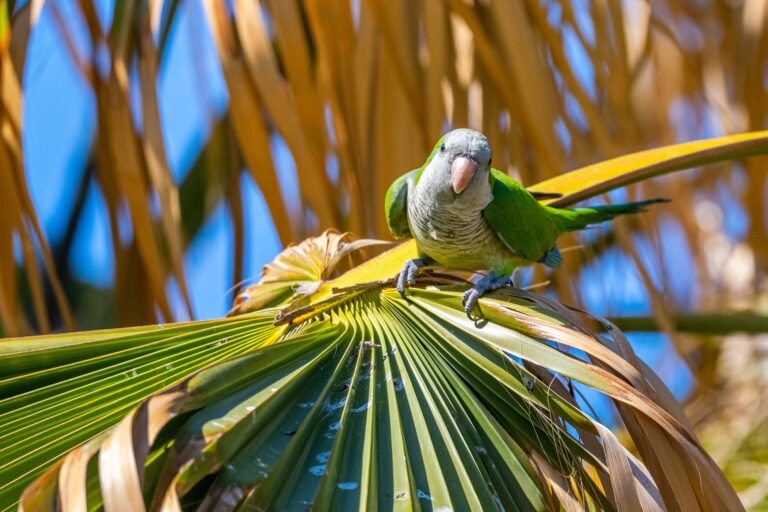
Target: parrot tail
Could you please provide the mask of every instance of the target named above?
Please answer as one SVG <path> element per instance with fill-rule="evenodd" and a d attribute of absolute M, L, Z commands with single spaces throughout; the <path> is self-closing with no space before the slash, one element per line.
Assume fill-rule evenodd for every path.
<path fill-rule="evenodd" d="M 548 208 L 558 227 L 563 231 L 574 231 L 583 229 L 589 225 L 603 222 L 611 219 L 618 215 L 631 214 L 642 212 L 646 206 L 658 203 L 670 202 L 668 199 L 657 198 L 649 200 L 617 205 L 607 205 L 583 208 L 567 209 Z"/>

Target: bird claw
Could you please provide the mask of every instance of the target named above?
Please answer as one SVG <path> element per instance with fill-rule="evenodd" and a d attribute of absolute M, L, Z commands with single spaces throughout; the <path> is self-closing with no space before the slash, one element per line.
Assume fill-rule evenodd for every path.
<path fill-rule="evenodd" d="M 471 288 L 464 293 L 462 299 L 462 304 L 464 308 L 466 314 L 469 319 L 474 321 L 477 317 L 473 317 L 472 313 L 477 305 L 482 293 L 475 288 Z"/>
<path fill-rule="evenodd" d="M 427 258 L 418 258 L 416 259 L 407 260 L 398 276 L 397 280 L 396 289 L 404 300 L 406 298 L 405 291 L 406 286 L 413 286 L 416 282 L 415 277 L 418 270 L 420 268 L 427 265 L 429 261 Z"/>
<path fill-rule="evenodd" d="M 473 317 L 472 313 L 478 306 L 479 299 L 488 292 L 504 287 L 515 285 L 510 275 L 497 276 L 492 272 L 479 281 L 471 288 L 464 293 L 462 297 L 462 304 L 465 312 L 470 320 L 475 321 L 480 317 Z"/>

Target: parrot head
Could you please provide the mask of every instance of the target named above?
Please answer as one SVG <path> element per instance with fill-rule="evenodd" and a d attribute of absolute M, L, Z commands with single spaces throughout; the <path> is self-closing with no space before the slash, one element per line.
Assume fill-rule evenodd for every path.
<path fill-rule="evenodd" d="M 450 198 L 459 202 L 476 202 L 488 199 L 490 195 L 490 184 L 489 177 L 492 154 L 492 149 L 486 137 L 482 133 L 469 129 L 464 128 L 454 130 L 446 134 L 440 139 L 424 169 L 421 179 L 430 183 L 430 187 L 441 197 Z"/>

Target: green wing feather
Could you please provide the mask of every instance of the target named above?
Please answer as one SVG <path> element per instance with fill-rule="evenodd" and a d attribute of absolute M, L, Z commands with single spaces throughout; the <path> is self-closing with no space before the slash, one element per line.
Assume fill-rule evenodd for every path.
<path fill-rule="evenodd" d="M 412 238 L 408 222 L 407 207 L 407 197 L 409 182 L 415 186 L 425 168 L 438 152 L 441 145 L 445 138 L 444 134 L 435 145 L 431 153 L 425 162 L 421 167 L 404 174 L 394 181 L 388 190 L 385 199 L 385 213 L 389 229 L 395 239 Z"/>
<path fill-rule="evenodd" d="M 421 167 L 402 175 L 394 181 L 388 190 L 385 199 L 385 211 L 387 223 L 391 233 L 395 239 L 412 238 L 408 222 L 407 205 L 407 198 L 409 182 L 416 179 Z"/>
<path fill-rule="evenodd" d="M 558 193 L 543 192 L 533 191 L 529 191 L 533 197 L 539 201 L 547 200 L 552 199 L 556 199 L 560 198 L 564 194 Z"/>
<path fill-rule="evenodd" d="M 561 231 L 574 231 L 583 229 L 589 225 L 606 221 L 611 219 L 618 215 L 633 214 L 642 212 L 646 206 L 658 203 L 668 202 L 667 199 L 657 199 L 643 201 L 616 205 L 606 205 L 572 209 L 562 209 L 546 207 Z"/>
<path fill-rule="evenodd" d="M 517 181 L 498 170 L 491 169 L 491 182 L 493 199 L 483 211 L 484 217 L 509 250 L 531 262 L 537 261 L 554 245 L 560 230 L 548 210 L 529 192 Z"/>

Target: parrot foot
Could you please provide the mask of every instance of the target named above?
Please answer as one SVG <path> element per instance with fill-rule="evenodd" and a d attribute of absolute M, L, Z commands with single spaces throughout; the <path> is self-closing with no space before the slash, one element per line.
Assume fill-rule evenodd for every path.
<path fill-rule="evenodd" d="M 515 286 L 511 275 L 497 276 L 494 272 L 490 272 L 489 274 L 477 282 L 473 287 L 465 292 L 462 298 L 462 303 L 465 312 L 470 320 L 477 320 L 471 315 L 477 306 L 479 299 L 488 292 L 504 287 L 511 286 Z"/>
<path fill-rule="evenodd" d="M 413 259 L 406 261 L 397 279 L 397 283 L 396 287 L 402 298 L 406 299 L 405 292 L 406 285 L 411 286 L 415 285 L 415 277 L 418 269 L 427 265 L 431 262 L 431 259 L 427 257 L 420 257 L 422 258 Z"/>

